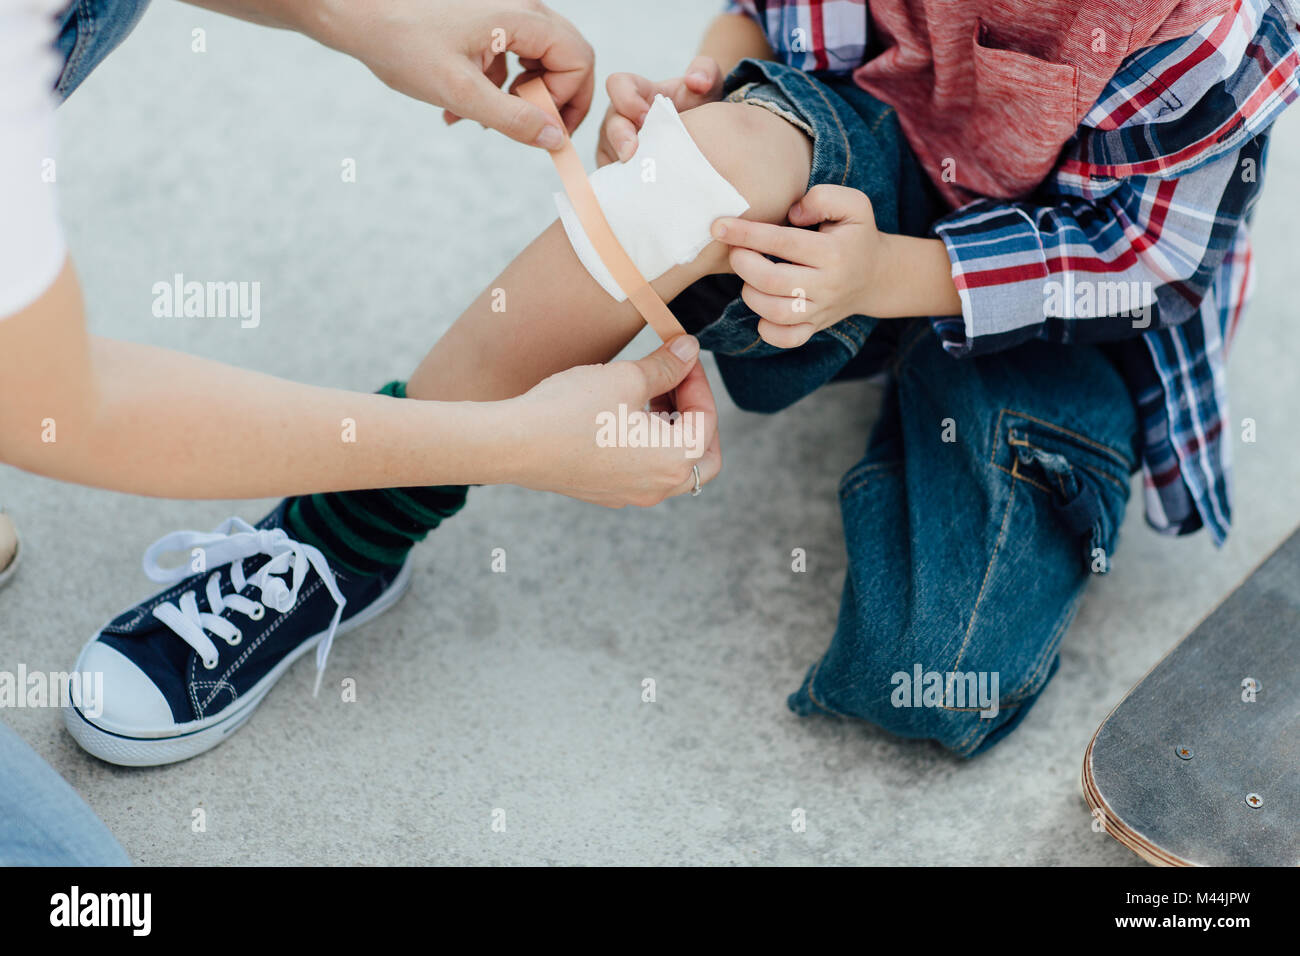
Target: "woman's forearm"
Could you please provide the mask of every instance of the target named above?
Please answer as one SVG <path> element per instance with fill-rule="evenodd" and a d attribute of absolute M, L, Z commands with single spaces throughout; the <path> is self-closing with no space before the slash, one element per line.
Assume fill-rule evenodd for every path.
<path fill-rule="evenodd" d="M 70 451 L 59 477 L 122 491 L 176 498 L 252 498 L 332 490 L 441 484 L 494 483 L 503 475 L 502 423 L 493 419 L 504 407 L 480 403 L 419 402 L 305 385 L 150 346 L 101 339 L 93 340 L 91 354 L 97 387 L 93 414 L 62 433 L 58 444 Z M 30 463 L 37 466 L 48 456 L 48 446 Z"/>
<path fill-rule="evenodd" d="M 190 4 L 260 25 L 302 32 L 307 35 L 312 35 L 324 17 L 330 5 L 320 0 L 185 0 Z"/>
<path fill-rule="evenodd" d="M 56 479 L 145 495 L 181 498 L 254 498 L 329 490 L 431 484 L 489 483 L 504 479 L 514 424 L 506 404 L 418 402 L 302 385 L 160 348 L 87 337 L 80 323 L 80 297 L 70 265 L 36 306 L 0 323 L 0 461 Z"/>

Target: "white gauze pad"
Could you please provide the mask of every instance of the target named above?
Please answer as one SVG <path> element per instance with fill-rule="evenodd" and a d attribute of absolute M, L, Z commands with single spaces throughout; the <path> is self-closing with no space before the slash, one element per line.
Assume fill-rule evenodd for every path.
<path fill-rule="evenodd" d="M 746 200 L 714 169 L 688 133 L 670 99 L 657 94 L 639 133 L 637 151 L 626 163 L 612 162 L 589 175 L 592 189 L 614 235 L 647 281 L 652 281 L 673 266 L 690 262 L 711 242 L 710 227 L 716 218 L 740 216 L 750 207 Z M 590 274 L 618 302 L 627 298 L 600 259 L 586 234 L 570 201 L 562 191 L 553 194 L 563 227 L 579 259 Z"/>

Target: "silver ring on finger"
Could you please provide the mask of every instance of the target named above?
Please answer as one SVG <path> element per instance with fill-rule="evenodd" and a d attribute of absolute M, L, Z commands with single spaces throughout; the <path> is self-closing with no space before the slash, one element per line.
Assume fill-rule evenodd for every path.
<path fill-rule="evenodd" d="M 692 470 L 694 481 L 694 486 L 690 496 L 696 496 L 700 495 L 703 489 L 701 482 L 698 464 L 692 466 Z"/>

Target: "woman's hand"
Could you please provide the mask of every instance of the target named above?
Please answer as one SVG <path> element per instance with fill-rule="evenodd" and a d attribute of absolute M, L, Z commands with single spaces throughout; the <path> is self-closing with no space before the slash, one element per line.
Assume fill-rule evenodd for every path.
<path fill-rule="evenodd" d="M 597 149 L 597 165 L 602 166 L 616 160 L 624 162 L 632 156 L 637 147 L 637 134 L 656 95 L 661 94 L 670 98 L 679 113 L 721 98 L 724 77 L 718 63 L 710 56 L 697 56 L 682 77 L 656 83 L 632 73 L 613 73 L 605 83 L 611 102 L 603 121 Z"/>
<path fill-rule="evenodd" d="M 594 52 L 573 24 L 536 0 L 386 0 L 382 2 L 347 1 L 320 5 L 325 12 L 303 30 L 327 45 L 356 57 L 392 89 L 444 108 L 447 122 L 468 118 L 526 144 L 555 150 L 564 139 L 542 111 L 500 88 L 507 76 L 506 51 L 515 52 L 527 76 L 542 76 L 570 132 L 584 119 L 593 98 Z"/>
<path fill-rule="evenodd" d="M 628 504 L 649 506 L 695 489 L 693 466 L 698 466 L 701 485 L 715 478 L 721 468 L 715 400 L 698 359 L 699 344 L 692 336 L 681 336 L 639 361 L 579 367 L 551 376 L 523 395 L 504 404 L 519 455 L 508 481 L 531 489 L 558 492 L 583 501 L 618 508 Z"/>

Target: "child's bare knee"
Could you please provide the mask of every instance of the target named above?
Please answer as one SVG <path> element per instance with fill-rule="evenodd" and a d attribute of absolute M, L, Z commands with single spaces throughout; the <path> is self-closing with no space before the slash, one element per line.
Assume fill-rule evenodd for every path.
<path fill-rule="evenodd" d="M 812 153 L 811 143 L 803 132 L 772 112 L 752 104 L 720 102 L 703 105 L 682 114 L 682 120 L 691 136 L 714 168 L 736 188 L 751 205 L 744 218 L 780 223 L 785 221 L 788 208 L 806 192 Z"/>

